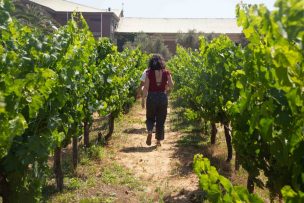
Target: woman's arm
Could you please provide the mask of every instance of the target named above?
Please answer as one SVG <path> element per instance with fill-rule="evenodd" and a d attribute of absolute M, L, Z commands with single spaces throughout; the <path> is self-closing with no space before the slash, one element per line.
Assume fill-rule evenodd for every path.
<path fill-rule="evenodd" d="M 143 91 L 143 97 L 147 97 L 149 88 L 149 79 L 147 76 L 145 79 Z"/>
<path fill-rule="evenodd" d="M 168 77 L 168 86 L 170 90 L 173 89 L 174 84 L 173 81 L 171 74 L 169 72 Z"/>
<path fill-rule="evenodd" d="M 141 78 L 140 79 L 140 85 L 137 90 L 137 98 L 138 98 L 142 97 L 144 84 L 146 76 L 146 72 L 147 70 L 146 68 L 142 74 Z"/>
<path fill-rule="evenodd" d="M 137 99 L 141 97 L 142 95 L 143 87 L 144 83 L 145 82 L 141 81 L 139 86 L 136 91 L 136 97 Z"/>
<path fill-rule="evenodd" d="M 142 108 L 145 108 L 145 100 L 148 94 L 149 86 L 149 79 L 147 76 L 145 79 L 143 91 L 142 104 Z"/>

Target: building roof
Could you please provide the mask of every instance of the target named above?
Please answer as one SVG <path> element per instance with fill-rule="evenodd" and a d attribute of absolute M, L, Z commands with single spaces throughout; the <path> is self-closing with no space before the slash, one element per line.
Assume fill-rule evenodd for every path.
<path fill-rule="evenodd" d="M 48 8 L 57 12 L 73 12 L 75 11 L 85 13 L 98 13 L 103 12 L 101 13 L 107 12 L 111 12 L 115 14 L 118 18 L 120 16 L 121 10 L 117 9 L 111 9 L 110 11 L 107 9 L 100 9 L 84 5 L 69 1 L 65 0 L 30 0 L 30 2 L 32 2 Z"/>
<path fill-rule="evenodd" d="M 186 33 L 190 30 L 195 30 L 196 32 L 209 33 L 217 33 L 221 34 L 230 33 L 242 33 L 242 29 L 239 27 L 237 25 L 236 19 L 230 18 L 129 18 L 120 18 L 120 20 L 116 32 L 121 33 L 137 33 L 141 32 L 148 33 Z"/>

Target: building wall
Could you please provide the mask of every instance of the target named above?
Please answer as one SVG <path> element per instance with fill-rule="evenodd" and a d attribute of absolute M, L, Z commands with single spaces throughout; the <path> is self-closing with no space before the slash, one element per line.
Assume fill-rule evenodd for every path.
<path fill-rule="evenodd" d="M 177 33 L 167 33 L 165 34 L 161 34 L 162 37 L 164 41 L 164 43 L 168 48 L 170 52 L 174 54 L 176 51 L 176 45 Z"/>
<path fill-rule="evenodd" d="M 92 14 L 90 13 L 86 13 L 84 14 L 83 15 L 83 16 L 86 20 L 90 29 L 92 32 L 95 38 L 97 38 L 101 37 L 101 32 L 102 30 L 101 31 L 102 22 L 101 24 L 102 14 L 100 13 L 96 13 Z"/>
<path fill-rule="evenodd" d="M 117 25 L 118 21 L 115 17 L 113 13 L 109 12 L 110 13 L 82 13 L 82 14 L 86 21 L 95 38 L 98 38 L 102 36 L 111 38 L 113 41 L 114 37 L 114 30 Z M 67 21 L 71 18 L 72 13 L 68 12 L 55 12 L 48 9 L 48 11 L 57 22 L 62 25 L 66 25 Z"/>
<path fill-rule="evenodd" d="M 117 25 L 117 20 L 109 13 L 104 13 L 102 17 L 103 30 L 102 34 L 104 35 L 102 36 L 110 37 L 108 38 L 114 39 L 114 28 L 116 23 Z"/>
<path fill-rule="evenodd" d="M 244 35 L 241 33 L 231 33 L 226 35 L 233 41 L 237 43 L 242 43 L 243 40 L 245 40 Z"/>
<path fill-rule="evenodd" d="M 176 44 L 177 46 L 176 41 L 168 40 L 164 40 L 164 43 L 168 48 L 171 53 L 175 53 L 176 51 Z"/>

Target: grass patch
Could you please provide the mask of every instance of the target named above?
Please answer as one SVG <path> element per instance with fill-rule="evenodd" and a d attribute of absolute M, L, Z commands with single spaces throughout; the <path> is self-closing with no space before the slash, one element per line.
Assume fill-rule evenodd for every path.
<path fill-rule="evenodd" d="M 45 194 L 44 202 L 63 202 L 61 203 L 70 202 L 103 202 L 108 203 L 115 202 L 117 198 L 115 196 L 107 194 L 101 194 L 98 188 L 102 185 L 108 185 L 109 187 L 119 191 L 120 190 L 125 190 L 123 186 L 129 187 L 128 188 L 133 191 L 142 191 L 142 184 L 133 176 L 134 175 L 122 166 L 114 162 L 109 160 L 105 160 L 104 165 L 100 166 L 100 162 L 95 161 L 89 159 L 89 165 L 79 166 L 76 173 L 75 172 L 76 177 L 64 177 L 64 190 L 61 194 L 52 187 L 51 186 Z M 54 181 L 51 181 L 50 185 L 55 185 Z"/>
<path fill-rule="evenodd" d="M 100 160 L 104 158 L 106 155 L 106 153 L 104 147 L 98 145 L 95 145 L 91 146 L 88 150 L 88 155 L 90 159 Z"/>
<path fill-rule="evenodd" d="M 87 165 L 93 160 L 101 160 L 107 157 L 108 155 L 108 154 L 104 147 L 99 145 L 92 145 L 86 150 L 81 150 L 80 155 L 80 164 L 83 165 Z"/>
<path fill-rule="evenodd" d="M 73 177 L 75 178 L 70 178 L 64 181 L 65 183 L 66 181 L 66 185 L 67 189 L 72 190 L 79 189 L 83 183 L 82 182 L 79 178 Z"/>
<path fill-rule="evenodd" d="M 102 185 L 109 185 L 110 190 L 124 190 L 123 186 L 127 187 L 131 190 L 141 190 L 141 183 L 134 178 L 133 174 L 123 167 L 112 161 L 115 154 L 113 150 L 105 148 L 99 145 L 93 145 L 87 149 L 80 147 L 79 150 L 80 163 L 78 166 L 76 171 L 74 171 L 72 165 L 71 154 L 67 151 L 65 151 L 62 161 L 62 166 L 65 178 L 64 179 L 64 190 L 61 194 L 56 190 L 54 176 L 50 176 L 47 184 L 44 188 L 44 197 L 43 202 L 63 202 L 61 203 L 70 202 L 115 202 L 118 197 L 106 194 L 101 194 L 98 188 Z"/>
<path fill-rule="evenodd" d="M 61 194 L 55 198 L 50 201 L 47 202 L 57 202 L 64 203 L 68 203 L 72 201 L 76 202 L 75 195 L 71 193 L 63 193 Z"/>
<path fill-rule="evenodd" d="M 205 143 L 201 135 L 197 134 L 193 134 L 191 135 L 184 136 L 179 140 L 177 142 L 179 147 L 180 146 L 188 146 L 201 147 L 204 143 L 205 145 Z"/>
<path fill-rule="evenodd" d="M 163 188 L 162 190 L 160 187 L 157 187 L 155 190 L 156 194 L 157 192 L 158 198 L 158 202 L 160 203 L 164 203 L 164 199 L 163 201 L 165 195 L 164 194 Z"/>
<path fill-rule="evenodd" d="M 121 166 L 116 163 L 112 163 L 111 165 L 108 165 L 102 169 L 101 178 L 104 183 L 114 185 L 123 185 L 128 187 L 131 189 L 141 190 L 140 182 L 136 179 L 134 177 L 132 173 L 125 168 Z"/>
<path fill-rule="evenodd" d="M 68 150 L 63 150 L 63 151 L 62 155 L 63 154 L 62 158 L 61 162 L 62 160 L 62 166 L 61 164 L 62 168 L 63 174 L 65 174 L 65 176 L 69 177 L 73 177 L 74 173 L 72 158 L 72 157 Z"/>
<path fill-rule="evenodd" d="M 159 186 L 154 190 L 154 195 L 150 196 L 152 195 L 141 194 L 140 202 L 143 203 L 164 203 L 165 201 L 164 202 L 165 196 L 165 191 L 166 189 Z"/>
<path fill-rule="evenodd" d="M 117 199 L 113 197 L 94 197 L 92 198 L 85 198 L 81 200 L 80 199 L 80 203 L 102 203 L 100 202 L 105 203 L 111 203 L 115 201 Z"/>
<path fill-rule="evenodd" d="M 90 163 L 90 159 L 88 155 L 86 154 L 83 155 L 85 156 L 82 156 L 79 163 L 82 165 L 88 165 Z"/>

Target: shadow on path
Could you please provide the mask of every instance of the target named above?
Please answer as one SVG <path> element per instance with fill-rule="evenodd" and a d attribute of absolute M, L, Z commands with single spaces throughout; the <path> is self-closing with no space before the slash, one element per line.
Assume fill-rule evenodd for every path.
<path fill-rule="evenodd" d="M 140 129 L 136 128 L 127 128 L 129 129 L 125 129 L 123 132 L 123 133 L 132 134 L 141 134 L 145 135 L 146 131 L 146 128 L 138 128 Z"/>
<path fill-rule="evenodd" d="M 173 157 L 178 159 L 182 165 L 179 168 L 179 174 L 183 176 L 188 174 L 193 173 L 193 158 L 195 154 L 201 154 L 210 160 L 211 165 L 215 166 L 220 174 L 226 177 L 230 177 L 232 172 L 232 167 L 230 163 L 226 161 L 224 156 L 214 156 L 214 146 L 206 142 L 208 135 L 204 135 L 197 133 L 186 133 L 177 143 L 177 147 L 173 155 Z M 193 142 L 188 142 L 189 140 L 193 140 Z"/>
<path fill-rule="evenodd" d="M 203 198 L 204 193 L 199 189 L 194 191 L 190 191 L 183 189 L 176 195 L 169 195 L 164 197 L 164 202 L 167 203 L 201 203 Z"/>
<path fill-rule="evenodd" d="M 150 152 L 154 151 L 157 147 L 158 146 L 153 146 L 149 147 L 127 147 L 120 150 L 121 152 L 128 153 L 143 152 Z"/>

